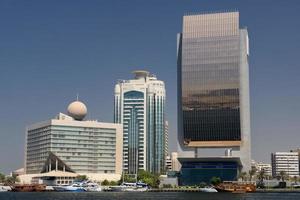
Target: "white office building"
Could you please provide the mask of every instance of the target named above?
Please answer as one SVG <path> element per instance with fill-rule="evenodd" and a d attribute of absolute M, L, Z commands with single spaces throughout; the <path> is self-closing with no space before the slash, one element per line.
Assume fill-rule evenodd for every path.
<path fill-rule="evenodd" d="M 27 127 L 26 136 L 25 165 L 26 174 L 34 174 L 47 173 L 53 171 L 69 172 L 84 175 L 91 177 L 96 177 L 95 180 L 102 175 L 109 179 L 109 175 L 116 178 L 121 176 L 122 170 L 123 140 L 123 129 L 122 125 L 113 123 L 106 123 L 95 121 L 83 120 L 87 112 L 86 106 L 81 101 L 75 101 L 68 106 L 68 115 L 60 113 L 54 118 L 49 120 L 31 125 Z"/>
<path fill-rule="evenodd" d="M 267 163 L 258 162 L 257 165 L 257 171 L 259 172 L 263 170 L 265 173 L 265 175 L 272 176 L 272 168 L 271 164 Z"/>
<path fill-rule="evenodd" d="M 115 86 L 115 105 L 114 122 L 123 124 L 124 140 L 123 149 L 124 155 L 123 166 L 125 173 L 135 174 L 140 169 L 147 170 L 147 171 L 159 173 L 165 170 L 165 87 L 164 82 L 159 80 L 153 75 L 146 71 L 134 71 L 135 78 L 131 80 L 123 80 L 118 82 Z"/>
<path fill-rule="evenodd" d="M 280 174 L 281 171 L 284 171 L 287 175 L 292 177 L 295 176 L 299 176 L 299 159 L 298 152 L 274 152 L 276 153 L 272 153 L 271 157 L 272 163 L 272 173 L 273 177 L 275 177 Z"/>

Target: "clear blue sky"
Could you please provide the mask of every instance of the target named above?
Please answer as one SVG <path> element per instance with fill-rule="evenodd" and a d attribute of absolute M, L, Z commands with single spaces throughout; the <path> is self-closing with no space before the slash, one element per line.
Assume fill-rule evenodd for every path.
<path fill-rule="evenodd" d="M 182 16 L 188 12 L 220 11 L 236 9 L 240 11 L 240 25 L 248 27 L 250 39 L 250 64 L 252 151 L 253 158 L 259 161 L 270 162 L 270 152 L 288 150 L 299 147 L 300 139 L 300 96 L 299 92 L 300 78 L 300 33 L 300 0 L 247 0 L 243 1 L 229 0 L 163 0 L 151 1 L 131 0 L 109 1 L 91 0 L 87 1 L 53 0 L 49 1 L 31 0 L 22 1 L 12 0 L 0 0 L 0 144 L 0 170 L 6 173 L 23 166 L 25 130 L 26 125 L 48 119 L 60 112 L 65 112 L 67 105 L 80 93 L 80 99 L 87 104 L 90 118 L 106 121 L 113 121 L 113 90 L 116 80 L 132 78 L 130 72 L 135 69 L 146 69 L 156 74 L 158 78 L 166 82 L 167 96 L 167 116 L 170 122 L 170 149 L 175 151 L 176 125 L 176 35 L 182 28 Z"/>

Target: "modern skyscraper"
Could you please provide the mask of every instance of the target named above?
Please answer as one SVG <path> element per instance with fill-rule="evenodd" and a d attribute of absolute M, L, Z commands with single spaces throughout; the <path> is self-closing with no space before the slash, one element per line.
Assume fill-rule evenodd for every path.
<path fill-rule="evenodd" d="M 120 178 L 122 171 L 123 132 L 121 124 L 106 123 L 95 121 L 83 120 L 87 112 L 86 106 L 81 101 L 75 101 L 68 106 L 68 115 L 60 113 L 53 119 L 31 125 L 27 127 L 26 139 L 25 164 L 26 174 L 36 174 L 54 171 L 65 171 L 88 175 L 90 177 L 94 177 L 103 174 L 103 176 L 111 175 L 113 176 L 117 174 Z M 97 181 L 96 177 L 92 179 Z"/>
<path fill-rule="evenodd" d="M 212 153 L 219 149 L 222 154 L 227 147 L 232 150 L 231 161 L 235 163 L 234 168 L 242 168 L 246 171 L 250 169 L 251 164 L 250 155 L 250 123 L 249 100 L 249 82 L 248 65 L 249 47 L 247 30 L 239 28 L 239 12 L 227 12 L 223 13 L 208 13 L 196 15 L 187 15 L 183 17 L 183 29 L 182 33 L 178 34 L 178 42 L 177 49 L 178 57 L 177 61 L 178 65 L 178 125 L 179 157 L 205 157 L 210 148 Z M 226 163 L 222 160 L 224 167 Z"/>
<path fill-rule="evenodd" d="M 124 155 L 123 154 L 124 171 L 127 173 L 133 174 L 137 173 L 138 169 L 143 169 L 152 172 L 160 173 L 165 170 L 165 90 L 164 82 L 159 80 L 153 75 L 146 71 L 134 71 L 135 79 L 119 81 L 115 87 L 114 119 L 115 123 L 123 123 L 124 139 L 123 149 Z"/>

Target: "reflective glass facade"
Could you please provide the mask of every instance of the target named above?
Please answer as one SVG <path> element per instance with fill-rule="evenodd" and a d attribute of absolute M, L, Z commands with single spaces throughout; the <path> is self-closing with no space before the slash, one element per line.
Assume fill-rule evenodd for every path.
<path fill-rule="evenodd" d="M 123 148 L 124 157 L 128 158 L 124 161 L 124 165 L 125 169 L 131 169 L 130 173 L 135 173 L 139 168 L 143 169 L 144 167 L 144 136 L 143 131 L 144 133 L 144 95 L 142 92 L 134 91 L 130 91 L 125 93 L 124 92 L 124 96 L 123 107 L 124 107 L 123 130 L 124 144 Z"/>
<path fill-rule="evenodd" d="M 180 183 L 178 184 L 183 185 L 198 185 L 202 182 L 210 183 L 210 181 L 213 177 L 217 177 L 221 178 L 221 180 L 229 181 L 233 181 L 237 180 L 239 169 L 238 163 L 233 161 L 203 161 L 201 162 L 193 161 L 191 162 L 183 162 L 182 165 L 179 178 Z"/>
<path fill-rule="evenodd" d="M 184 144 L 187 144 L 192 141 L 241 141 L 240 106 L 240 41 L 239 18 L 238 12 L 230 12 L 228 13 L 215 13 L 209 14 L 184 16 L 183 27 L 183 31 L 179 38 L 178 57 L 178 66 L 181 95 L 179 112 L 181 114 Z"/>

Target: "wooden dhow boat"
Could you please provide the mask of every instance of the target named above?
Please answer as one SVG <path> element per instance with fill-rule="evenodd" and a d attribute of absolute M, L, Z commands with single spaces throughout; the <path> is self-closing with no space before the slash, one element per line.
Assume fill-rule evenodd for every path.
<path fill-rule="evenodd" d="M 19 184 L 11 186 L 13 192 L 41 192 L 46 190 L 46 185 L 42 184 Z"/>
<path fill-rule="evenodd" d="M 225 192 L 238 193 L 255 192 L 256 190 L 256 186 L 254 182 L 236 182 L 234 181 L 230 182 L 226 181 L 226 182 L 221 183 L 215 186 L 215 189 L 219 192 Z"/>

